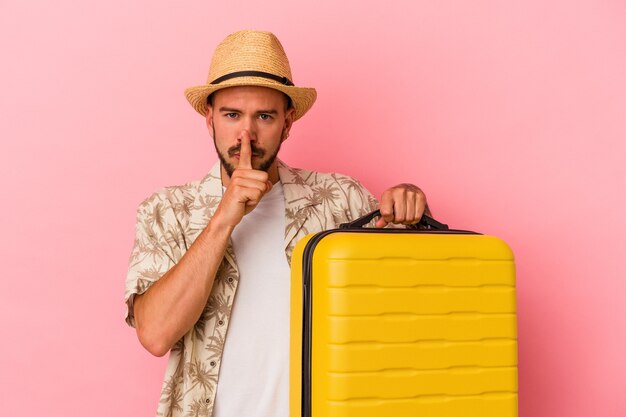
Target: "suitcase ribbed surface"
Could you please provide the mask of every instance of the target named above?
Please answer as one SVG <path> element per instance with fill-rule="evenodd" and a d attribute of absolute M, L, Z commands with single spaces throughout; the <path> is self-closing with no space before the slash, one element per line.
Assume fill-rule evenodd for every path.
<path fill-rule="evenodd" d="M 402 233 L 374 233 L 336 232 L 324 236 L 316 245 L 311 257 L 311 377 L 304 385 L 311 393 L 310 415 L 316 417 L 406 417 L 421 416 L 444 417 L 512 417 L 517 415 L 517 342 L 515 307 L 515 273 L 512 253 L 505 243 L 495 237 L 476 235 Z M 292 336 L 292 355 L 302 346 L 302 332 Z M 293 394 L 292 399 L 292 417 L 303 415 Z M 301 286 L 301 279 L 294 262 L 292 286 Z M 298 370 L 292 369 L 292 379 L 300 375 Z M 302 292 L 294 290 L 293 297 L 302 296 Z M 292 382 L 292 389 L 301 389 L 300 385 Z M 299 253 L 294 259 L 302 259 Z"/>

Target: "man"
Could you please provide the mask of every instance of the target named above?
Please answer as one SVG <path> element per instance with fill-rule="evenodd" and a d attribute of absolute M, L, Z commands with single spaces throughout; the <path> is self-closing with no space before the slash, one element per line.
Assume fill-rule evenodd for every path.
<path fill-rule="evenodd" d="M 293 122 L 302 117 L 315 101 L 315 89 L 294 86 L 287 58 L 277 38 L 266 32 L 242 31 L 228 36 L 216 49 L 211 65 L 207 85 L 186 89 L 186 96 L 194 108 L 204 116 L 220 160 L 203 180 L 159 191 L 142 203 L 138 210 L 136 238 L 130 261 L 125 297 L 128 307 L 127 322 L 136 329 L 139 340 L 148 351 L 158 356 L 170 353 L 158 412 L 160 416 L 288 416 L 289 263 L 295 243 L 305 235 L 332 228 L 366 214 L 377 207 L 377 201 L 355 179 L 339 174 L 323 174 L 289 167 L 277 158 L 282 142 L 288 138 Z M 418 222 L 426 208 L 425 196 L 416 186 L 404 184 L 385 190 L 380 207 L 382 216 L 375 225 L 382 228 L 389 222 L 409 224 Z"/>

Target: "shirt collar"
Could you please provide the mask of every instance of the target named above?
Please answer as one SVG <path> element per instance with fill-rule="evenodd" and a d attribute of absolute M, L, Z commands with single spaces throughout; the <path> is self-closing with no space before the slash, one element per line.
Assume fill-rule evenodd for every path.
<path fill-rule="evenodd" d="M 213 166 L 207 175 L 200 181 L 197 195 L 194 202 L 190 221 L 190 225 L 193 230 L 199 232 L 205 228 L 209 220 L 214 214 L 223 195 L 221 175 L 221 165 L 219 159 Z M 279 179 L 282 184 L 285 198 L 285 208 L 287 212 L 294 213 L 305 207 L 314 205 L 319 203 L 313 198 L 313 192 L 312 188 L 307 181 L 309 180 L 305 172 L 291 167 L 278 158 L 277 160 Z"/>

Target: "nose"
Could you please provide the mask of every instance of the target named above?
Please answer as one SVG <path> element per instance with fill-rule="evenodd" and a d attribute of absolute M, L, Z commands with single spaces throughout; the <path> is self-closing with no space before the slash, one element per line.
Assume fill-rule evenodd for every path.
<path fill-rule="evenodd" d="M 240 130 L 238 135 L 237 136 L 237 144 L 241 144 L 242 141 L 244 136 L 248 137 L 250 142 L 253 143 L 257 141 L 257 139 L 256 134 L 252 133 L 255 131 L 247 128 L 244 128 Z"/>
<path fill-rule="evenodd" d="M 247 135 L 251 142 L 256 142 L 257 138 L 256 130 L 253 123 L 246 123 L 241 129 L 237 137 L 237 140 L 239 144 L 242 140 L 243 135 Z"/>

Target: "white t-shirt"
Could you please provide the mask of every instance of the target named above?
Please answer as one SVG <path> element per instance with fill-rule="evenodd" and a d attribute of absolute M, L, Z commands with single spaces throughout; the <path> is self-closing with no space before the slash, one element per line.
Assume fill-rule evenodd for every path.
<path fill-rule="evenodd" d="M 232 234 L 233 246 L 240 276 L 225 342 L 213 415 L 217 417 L 239 417 L 243 416 L 266 417 L 289 417 L 289 323 L 290 301 L 290 271 L 285 252 L 285 209 L 282 185 L 278 182 L 262 199 L 255 209 L 244 217 Z"/>

